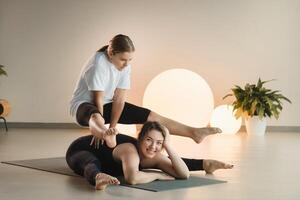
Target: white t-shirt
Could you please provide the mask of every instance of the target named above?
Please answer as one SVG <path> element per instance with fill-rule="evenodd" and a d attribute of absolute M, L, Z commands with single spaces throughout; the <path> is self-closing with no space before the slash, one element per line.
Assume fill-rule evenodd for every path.
<path fill-rule="evenodd" d="M 111 102 L 113 98 L 115 89 L 117 88 L 124 89 L 130 89 L 130 78 L 131 66 L 129 65 L 125 67 L 122 71 L 119 71 L 106 57 L 105 53 L 101 52 L 96 52 L 89 60 L 85 66 L 81 71 L 81 74 L 74 90 L 72 98 L 70 102 L 70 113 L 72 117 L 75 117 L 78 108 L 81 103 L 86 102 L 93 103 L 92 91 L 104 91 L 104 105 Z"/>

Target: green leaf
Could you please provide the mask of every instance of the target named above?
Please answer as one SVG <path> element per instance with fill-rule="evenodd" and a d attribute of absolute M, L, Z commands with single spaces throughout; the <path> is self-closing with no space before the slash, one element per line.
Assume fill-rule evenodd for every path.
<path fill-rule="evenodd" d="M 6 71 L 3 69 L 5 67 L 2 65 L 0 65 L 0 75 L 3 75 L 8 76 Z"/>
<path fill-rule="evenodd" d="M 256 99 L 252 102 L 251 106 L 250 113 L 254 113 L 255 112 L 258 101 Z"/>
<path fill-rule="evenodd" d="M 275 79 L 270 79 L 272 80 L 262 81 L 261 84 L 264 85 L 266 83 L 277 80 Z"/>
<path fill-rule="evenodd" d="M 243 113 L 243 109 L 242 108 L 238 108 L 235 112 L 235 114 L 234 114 L 236 118 L 237 119 L 241 117 Z"/>
<path fill-rule="evenodd" d="M 260 78 L 259 78 L 257 83 L 257 87 L 260 88 L 262 87 L 262 83 Z"/>
<path fill-rule="evenodd" d="M 259 107 L 258 112 L 259 118 L 262 119 L 265 115 L 264 109 L 265 110 L 263 107 Z"/>
<path fill-rule="evenodd" d="M 222 98 L 223 100 L 228 97 L 231 96 L 233 96 L 233 94 L 228 94 Z"/>

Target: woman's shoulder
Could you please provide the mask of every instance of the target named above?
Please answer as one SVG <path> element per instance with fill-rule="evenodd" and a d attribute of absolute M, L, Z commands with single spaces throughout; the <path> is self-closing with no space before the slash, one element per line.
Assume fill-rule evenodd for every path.
<path fill-rule="evenodd" d="M 118 144 L 114 149 L 112 153 L 113 153 L 113 156 L 115 160 L 121 160 L 122 157 L 126 155 L 137 155 L 138 153 L 137 148 L 131 143 L 121 143 L 123 144 Z"/>
<path fill-rule="evenodd" d="M 121 143 L 123 144 L 119 144 L 114 148 L 117 149 L 119 151 L 123 152 L 121 153 L 127 153 L 132 152 L 134 152 L 132 151 L 137 152 L 137 149 L 135 145 L 131 143 Z"/>

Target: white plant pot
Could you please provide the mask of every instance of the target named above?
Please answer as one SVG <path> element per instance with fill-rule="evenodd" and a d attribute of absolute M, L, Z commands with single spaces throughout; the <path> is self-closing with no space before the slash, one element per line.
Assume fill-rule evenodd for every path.
<path fill-rule="evenodd" d="M 245 120 L 246 130 L 249 135 L 259 135 L 261 136 L 265 134 L 266 130 L 266 124 L 267 126 L 266 118 L 261 119 L 260 120 L 258 116 L 253 116 L 255 117 L 250 117 L 246 119 Z"/>

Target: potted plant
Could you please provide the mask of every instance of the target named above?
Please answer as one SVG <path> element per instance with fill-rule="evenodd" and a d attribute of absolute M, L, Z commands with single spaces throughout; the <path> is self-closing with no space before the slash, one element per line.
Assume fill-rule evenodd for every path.
<path fill-rule="evenodd" d="M 3 68 L 5 67 L 2 65 L 0 65 L 0 75 L 4 75 L 7 76 L 7 74 L 5 70 Z"/>
<path fill-rule="evenodd" d="M 6 131 L 8 130 L 7 127 L 6 121 L 5 117 L 9 114 L 10 110 L 10 106 L 7 100 L 3 99 L 0 99 L 0 119 L 4 120 Z M 7 76 L 7 72 L 3 69 L 5 67 L 2 65 L 0 65 L 0 76 L 3 75 Z"/>
<path fill-rule="evenodd" d="M 282 109 L 282 99 L 290 103 L 292 102 L 289 99 L 282 95 L 279 90 L 273 90 L 263 87 L 265 83 L 269 82 L 274 80 L 262 81 L 261 81 L 260 77 L 256 85 L 247 83 L 244 88 L 244 89 L 239 86 L 235 85 L 235 87 L 231 89 L 232 93 L 225 96 L 222 98 L 224 99 L 230 96 L 234 96 L 236 100 L 232 103 L 233 107 L 233 111 L 235 111 L 235 118 L 244 117 L 247 133 L 250 134 L 264 135 L 266 128 L 266 118 L 274 116 L 277 120 Z"/>

